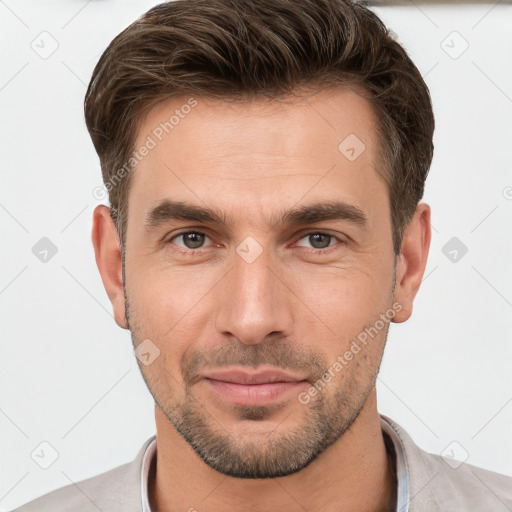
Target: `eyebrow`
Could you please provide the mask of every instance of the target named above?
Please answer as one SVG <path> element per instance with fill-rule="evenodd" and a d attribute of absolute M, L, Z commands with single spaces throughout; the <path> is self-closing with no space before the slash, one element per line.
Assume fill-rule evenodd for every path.
<path fill-rule="evenodd" d="M 278 215 L 272 216 L 267 223 L 273 228 L 288 225 L 305 224 L 331 220 L 343 220 L 364 228 L 369 224 L 366 214 L 358 207 L 341 201 L 329 201 L 327 202 L 319 202 L 294 208 Z M 188 221 L 200 223 L 227 226 L 234 221 L 232 216 L 207 207 L 199 206 L 179 201 L 163 200 L 148 212 L 145 222 L 146 230 L 150 231 L 172 221 Z"/>

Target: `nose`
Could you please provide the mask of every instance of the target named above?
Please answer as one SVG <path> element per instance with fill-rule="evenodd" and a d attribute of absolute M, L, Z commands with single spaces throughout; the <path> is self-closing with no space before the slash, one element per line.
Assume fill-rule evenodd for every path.
<path fill-rule="evenodd" d="M 241 342 L 248 345 L 254 345 L 262 342 L 271 334 L 277 333 L 281 336 L 285 337 L 289 336 L 293 324 L 292 293 L 284 282 L 286 278 L 278 276 L 277 265 L 265 249 L 254 261 L 249 262 L 235 252 L 233 267 L 219 284 L 220 288 L 218 297 L 220 304 L 216 319 L 216 327 L 223 336 L 234 336 Z"/>

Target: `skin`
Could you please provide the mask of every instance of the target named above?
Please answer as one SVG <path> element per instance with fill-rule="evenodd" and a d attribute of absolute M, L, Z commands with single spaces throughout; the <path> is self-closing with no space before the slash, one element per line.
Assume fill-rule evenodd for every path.
<path fill-rule="evenodd" d="M 106 206 L 95 208 L 92 237 L 98 266 L 119 327 L 130 329 L 135 347 L 148 338 L 161 353 L 149 366 L 138 363 L 156 403 L 157 470 L 150 480 L 150 498 L 153 512 L 195 510 L 213 512 L 229 510 L 262 511 L 391 511 L 396 493 L 378 417 L 375 382 L 387 337 L 389 322 L 307 403 L 300 403 L 298 392 L 306 392 L 366 328 L 375 324 L 380 315 L 392 310 L 394 322 L 404 322 L 411 316 L 413 301 L 424 274 L 430 242 L 430 207 L 421 202 L 405 232 L 400 256 L 394 257 L 388 189 L 380 174 L 374 112 L 366 100 L 348 88 L 320 91 L 301 101 L 273 102 L 260 99 L 240 104 L 197 97 L 197 106 L 133 169 L 126 237 L 124 285 L 119 238 Z M 301 388 L 266 407 L 239 407 L 217 395 L 199 375 L 205 371 L 242 367 L 252 372 L 273 367 L 306 379 Z M 308 224 L 271 226 L 268 221 L 290 208 L 339 199 L 362 210 L 367 218 L 366 226 L 343 220 L 325 220 Z M 144 225 L 149 211 L 165 198 L 213 208 L 233 217 L 226 226 L 186 221 L 169 221 L 151 230 Z M 154 107 L 140 123 L 135 148 L 139 148 L 156 127 L 190 99 L 177 96 Z M 350 162 L 337 147 L 352 132 L 367 147 L 358 158 Z M 235 250 L 249 236 L 255 239 L 263 252 L 250 264 Z M 199 235 L 199 251 L 192 255 L 188 237 L 173 237 L 188 230 Z M 314 233 L 332 235 L 315 244 Z"/>

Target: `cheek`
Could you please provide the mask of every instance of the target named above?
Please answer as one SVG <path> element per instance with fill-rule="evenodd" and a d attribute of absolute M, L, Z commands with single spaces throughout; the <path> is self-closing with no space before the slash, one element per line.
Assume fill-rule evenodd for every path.
<path fill-rule="evenodd" d="M 132 273 L 133 278 L 129 280 L 130 303 L 136 311 L 139 322 L 143 326 L 155 336 L 161 337 L 167 334 L 171 338 L 186 326 L 187 329 L 196 325 L 192 320 L 201 308 L 202 301 L 211 293 L 216 281 L 214 273 L 199 267 L 181 268 L 154 268 L 143 270 L 142 265 Z"/>
<path fill-rule="evenodd" d="M 139 268 L 139 272 L 132 272 L 133 279 L 127 279 L 127 288 L 130 306 L 130 325 L 135 342 L 142 345 L 147 339 L 157 348 L 153 350 L 159 354 L 149 365 L 142 364 L 141 370 L 151 389 L 163 392 L 167 389 L 172 390 L 172 396 L 179 397 L 184 393 L 180 362 L 184 354 L 188 351 L 195 340 L 202 340 L 205 328 L 204 321 L 210 317 L 206 315 L 200 316 L 201 306 L 205 291 L 201 285 L 195 284 L 198 280 L 187 278 L 175 271 L 145 272 Z"/>
<path fill-rule="evenodd" d="M 143 343 L 147 343 L 147 339 L 151 340 L 150 349 L 158 354 L 150 364 L 141 366 L 141 370 L 151 390 L 157 394 L 160 399 L 171 398 L 179 401 L 184 397 L 186 392 L 182 372 L 182 359 L 192 350 L 198 350 L 194 340 L 201 340 L 201 332 L 205 329 L 192 320 L 184 319 L 176 325 L 176 321 L 168 322 L 161 320 L 169 317 L 168 313 L 156 310 L 151 313 L 151 317 L 144 320 L 145 325 Z"/>
<path fill-rule="evenodd" d="M 371 268 L 370 264 L 342 261 L 334 265 L 324 268 L 309 269 L 307 276 L 304 272 L 298 280 L 295 276 L 293 291 L 302 300 L 304 312 L 308 319 L 307 329 L 317 329 L 320 322 L 330 332 L 330 336 L 343 340 L 356 335 L 366 326 L 375 322 L 390 306 L 392 277 L 389 273 L 382 268 Z M 293 282 L 291 276 L 288 282 Z M 310 323 L 312 318 L 314 322 Z"/>

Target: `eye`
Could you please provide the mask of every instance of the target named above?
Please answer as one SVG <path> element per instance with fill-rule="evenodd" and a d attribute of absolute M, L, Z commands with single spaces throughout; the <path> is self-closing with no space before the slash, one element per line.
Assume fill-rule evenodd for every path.
<path fill-rule="evenodd" d="M 299 240 L 306 240 L 306 243 L 310 243 L 312 248 L 317 250 L 311 252 L 330 252 L 329 248 L 337 243 L 332 244 L 330 243 L 338 241 L 343 243 L 341 239 L 327 233 L 319 232 L 313 232 L 305 235 Z M 299 243 L 298 243 L 295 245 L 305 247 Z"/>
<path fill-rule="evenodd" d="M 312 232 L 303 235 L 295 245 L 301 247 L 309 248 L 311 253 L 322 254 L 328 253 L 337 248 L 336 242 L 343 244 L 344 241 L 333 235 L 322 232 Z M 211 239 L 204 233 L 197 231 L 186 231 L 177 234 L 170 238 L 167 243 L 172 243 L 183 250 L 178 252 L 189 254 L 195 254 L 196 251 L 200 252 L 207 249 L 206 245 L 206 241 Z M 305 244 L 300 241 L 305 240 Z"/>
<path fill-rule="evenodd" d="M 190 250 L 192 253 L 194 249 L 201 249 L 204 243 L 205 243 L 205 239 L 209 239 L 209 237 L 203 233 L 194 231 L 186 231 L 178 234 L 172 237 L 168 242 L 173 242 L 179 247 Z M 182 245 L 174 241 L 182 239 Z"/>

